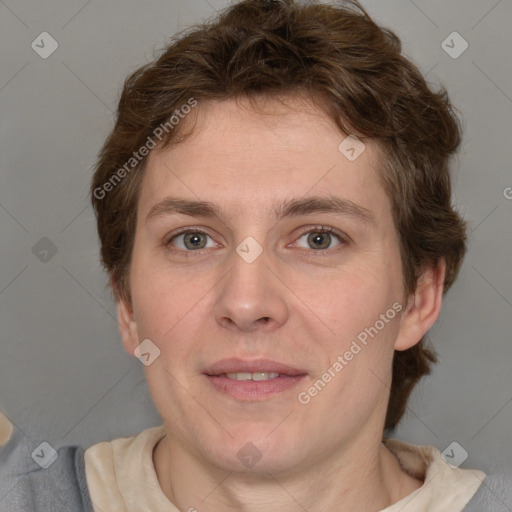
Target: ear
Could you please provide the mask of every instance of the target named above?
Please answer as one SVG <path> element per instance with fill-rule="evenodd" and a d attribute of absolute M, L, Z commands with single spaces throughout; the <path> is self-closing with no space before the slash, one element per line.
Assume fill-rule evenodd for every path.
<path fill-rule="evenodd" d="M 130 306 L 126 303 L 124 299 L 120 298 L 117 300 L 118 322 L 123 344 L 127 352 L 134 357 L 134 351 L 139 344 L 140 344 L 138 334 L 137 324 L 134 318 L 133 312 Z"/>
<path fill-rule="evenodd" d="M 430 267 L 423 272 L 418 281 L 417 289 L 409 298 L 407 306 L 401 317 L 399 331 L 394 346 L 395 350 L 401 351 L 409 349 L 421 340 L 421 339 L 436 321 L 441 311 L 443 291 L 446 268 L 446 262 L 442 258 L 435 267 Z"/>

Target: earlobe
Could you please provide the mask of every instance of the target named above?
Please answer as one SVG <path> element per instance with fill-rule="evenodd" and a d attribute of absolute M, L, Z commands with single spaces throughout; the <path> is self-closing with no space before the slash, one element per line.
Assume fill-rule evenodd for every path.
<path fill-rule="evenodd" d="M 119 298 L 117 302 L 118 318 L 118 322 L 123 344 L 128 353 L 133 356 L 135 348 L 139 345 L 137 325 L 132 310 L 123 299 Z"/>
<path fill-rule="evenodd" d="M 394 346 L 395 350 L 402 351 L 410 348 L 420 341 L 425 334 L 432 326 L 439 316 L 441 309 L 446 266 L 444 259 L 440 259 L 436 267 L 430 267 L 423 273 L 419 279 L 417 287 L 413 295 L 409 299 L 408 306 L 403 313 L 400 322 L 399 331 Z"/>

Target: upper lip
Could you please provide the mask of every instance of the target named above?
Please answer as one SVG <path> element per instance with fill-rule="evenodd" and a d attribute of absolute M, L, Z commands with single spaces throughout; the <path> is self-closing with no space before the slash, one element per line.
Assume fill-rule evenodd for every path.
<path fill-rule="evenodd" d="M 236 358 L 229 359 L 223 359 L 216 362 L 205 369 L 204 373 L 211 376 L 221 375 L 229 373 L 234 373 L 245 372 L 250 373 L 269 372 L 282 374 L 290 376 L 307 375 L 307 370 L 296 368 L 289 365 L 268 359 L 262 359 L 252 360 Z"/>

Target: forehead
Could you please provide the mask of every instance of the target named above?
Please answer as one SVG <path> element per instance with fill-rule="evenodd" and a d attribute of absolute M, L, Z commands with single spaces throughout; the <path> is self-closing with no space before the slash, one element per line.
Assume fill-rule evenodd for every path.
<path fill-rule="evenodd" d="M 274 214 L 276 202 L 268 203 L 271 196 L 280 201 L 307 196 L 337 196 L 368 207 L 378 215 L 380 208 L 389 206 L 377 173 L 378 149 L 374 141 L 357 142 L 343 134 L 330 118 L 310 102 L 302 98 L 288 97 L 285 104 L 275 99 L 267 99 L 254 110 L 248 102 L 230 100 L 200 103 L 196 108 L 193 133 L 182 142 L 161 150 L 157 148 L 149 155 L 139 198 L 139 215 L 146 216 L 155 205 L 169 196 L 220 203 L 223 208 L 240 211 L 250 204 L 254 214 Z M 355 159 L 347 158 L 346 148 L 357 151 Z M 353 157 L 354 151 L 347 155 Z"/>

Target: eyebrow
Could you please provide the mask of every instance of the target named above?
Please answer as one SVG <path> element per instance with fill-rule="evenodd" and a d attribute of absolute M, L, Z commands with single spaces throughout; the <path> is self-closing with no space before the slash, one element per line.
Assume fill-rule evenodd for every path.
<path fill-rule="evenodd" d="M 375 218 L 369 210 L 350 200 L 331 195 L 329 196 L 314 196 L 303 198 L 294 198 L 277 203 L 273 209 L 276 220 L 288 217 L 294 217 L 319 213 L 331 213 L 353 218 L 367 224 L 375 224 Z M 146 222 L 155 218 L 175 214 L 179 214 L 194 217 L 205 217 L 216 218 L 225 223 L 225 217 L 219 205 L 208 201 L 192 200 L 175 197 L 168 197 L 152 207 L 146 217 Z"/>

